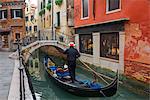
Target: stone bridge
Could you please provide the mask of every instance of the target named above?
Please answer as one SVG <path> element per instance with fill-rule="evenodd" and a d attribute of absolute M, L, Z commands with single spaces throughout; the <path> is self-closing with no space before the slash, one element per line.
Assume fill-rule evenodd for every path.
<path fill-rule="evenodd" d="M 42 41 L 38 41 L 34 42 L 27 46 L 23 47 L 22 46 L 21 52 L 22 50 L 22 54 L 24 58 L 25 62 L 27 62 L 31 54 L 37 49 L 44 46 L 53 46 L 61 49 L 64 50 L 68 47 L 65 43 L 54 40 L 40 40 Z M 18 54 L 17 50 L 16 52 L 10 55 L 9 57 L 12 58 L 18 55 Z"/>

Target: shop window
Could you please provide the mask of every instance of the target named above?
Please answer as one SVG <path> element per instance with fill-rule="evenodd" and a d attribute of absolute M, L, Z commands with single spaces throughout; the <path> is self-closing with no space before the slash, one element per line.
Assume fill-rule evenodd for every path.
<path fill-rule="evenodd" d="M 89 9 L 88 10 L 89 4 L 88 5 L 89 1 L 90 0 L 82 0 L 82 18 L 88 17 L 88 11 Z"/>
<path fill-rule="evenodd" d="M 23 18 L 23 14 L 22 9 L 11 9 L 11 18 Z"/>
<path fill-rule="evenodd" d="M 0 19 L 7 19 L 7 10 L 0 10 Z"/>
<path fill-rule="evenodd" d="M 117 32 L 113 32 L 111 33 L 101 33 L 100 36 L 100 57 L 103 57 L 112 59 L 119 60 L 119 33 Z"/>
<path fill-rule="evenodd" d="M 119 9 L 120 9 L 120 0 L 107 0 L 107 12 L 112 11 Z"/>
<path fill-rule="evenodd" d="M 92 35 L 90 34 L 86 35 L 79 35 L 80 48 L 79 46 L 79 48 L 81 53 L 91 54 L 92 56 L 93 52 L 93 42 Z"/>

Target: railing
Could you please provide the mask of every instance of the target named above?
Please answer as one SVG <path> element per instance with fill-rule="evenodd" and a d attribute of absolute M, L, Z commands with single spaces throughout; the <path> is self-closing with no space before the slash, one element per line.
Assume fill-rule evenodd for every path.
<path fill-rule="evenodd" d="M 20 79 L 20 90 L 19 88 L 20 92 L 20 100 L 25 100 L 25 89 L 24 74 L 24 68 L 28 79 L 29 86 L 32 94 L 33 100 L 36 100 L 36 98 L 32 85 L 29 73 L 25 66 L 27 64 L 25 64 L 23 56 L 21 54 L 21 47 L 20 49 L 21 44 L 19 40 L 20 39 L 17 39 L 17 43 L 15 44 L 17 44 L 17 48 L 19 61 L 19 69 L 18 67 L 19 71 L 20 75 L 19 73 Z"/>
<path fill-rule="evenodd" d="M 17 44 L 17 48 L 19 61 L 19 69 L 18 67 L 19 71 L 20 75 L 19 73 L 20 79 L 20 100 L 25 100 L 25 92 L 24 79 L 24 70 L 23 72 L 24 67 L 22 65 L 21 52 L 20 48 L 20 44 L 21 44 L 19 39 L 17 39 L 17 43 L 15 44 Z"/>

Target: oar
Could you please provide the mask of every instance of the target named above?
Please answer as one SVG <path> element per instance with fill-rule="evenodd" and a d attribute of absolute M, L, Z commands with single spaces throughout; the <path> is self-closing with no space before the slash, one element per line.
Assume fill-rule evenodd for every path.
<path fill-rule="evenodd" d="M 82 63 L 95 74 L 99 77 L 107 84 L 110 84 L 105 80 L 96 72 L 85 63 L 83 61 L 79 59 L 80 62 Z"/>

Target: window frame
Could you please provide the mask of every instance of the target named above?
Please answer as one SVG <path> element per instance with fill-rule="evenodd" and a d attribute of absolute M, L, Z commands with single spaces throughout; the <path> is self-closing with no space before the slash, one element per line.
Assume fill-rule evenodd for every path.
<path fill-rule="evenodd" d="M 23 18 L 23 9 L 11 9 L 11 13 L 12 12 L 11 14 L 14 14 L 10 16 L 12 17 L 10 18 L 17 19 Z M 15 11 L 19 11 L 20 12 L 20 16 L 17 16 L 17 12 Z"/>
<path fill-rule="evenodd" d="M 87 0 L 88 2 L 88 16 L 87 17 L 83 17 L 83 0 L 81 0 L 81 20 L 84 20 L 89 18 L 90 10 L 89 12 L 90 8 L 89 10 L 90 3 L 89 5 L 89 0 Z"/>
<path fill-rule="evenodd" d="M 114 10 L 109 11 L 109 0 L 106 0 L 106 14 L 114 13 L 117 12 L 121 11 L 121 4 L 122 0 L 118 0 L 120 1 L 119 4 L 119 8 Z"/>
<path fill-rule="evenodd" d="M 93 38 L 92 34 L 79 34 L 79 51 L 84 54 L 94 55 L 93 54 Z M 92 42 L 92 48 L 90 52 L 90 50 L 88 51 L 84 51 L 82 50 L 81 41 L 84 41 L 80 39 L 82 38 L 80 37 L 88 35 L 92 38 L 90 38 Z M 84 45 L 83 47 L 85 47 Z"/>
<path fill-rule="evenodd" d="M 37 32 L 37 25 L 35 25 L 34 28 L 34 32 Z"/>
<path fill-rule="evenodd" d="M 4 9 L 6 10 L 1 9 L 3 10 L 0 10 L 1 14 L 2 14 L 2 18 L 0 18 L 2 20 L 6 20 L 8 17 L 8 10 Z M 6 19 L 5 16 L 5 12 L 6 14 Z"/>
<path fill-rule="evenodd" d="M 119 40 L 120 38 L 119 38 L 119 32 L 107 32 L 107 33 L 100 33 L 100 44 L 99 45 L 100 45 L 100 51 L 99 52 L 100 52 L 100 55 L 99 56 L 100 56 L 100 58 L 104 58 L 104 59 L 111 59 L 111 60 L 116 60 L 116 61 L 119 61 L 119 56 L 120 56 L 119 50 L 120 50 L 120 48 L 119 45 L 120 43 L 119 43 Z M 108 52 L 107 53 L 110 52 L 108 49 L 106 50 L 106 48 L 102 47 L 102 44 L 103 44 L 102 42 L 103 42 L 104 39 L 104 36 L 102 41 L 102 35 L 109 35 L 110 34 L 112 36 L 114 35 L 115 36 L 115 35 L 118 36 L 118 37 L 116 38 L 116 43 L 115 44 L 117 47 L 113 47 L 116 48 L 115 52 L 116 54 L 114 56 L 108 54 L 107 56 L 104 54 L 104 51 L 107 51 L 108 50 Z M 113 43 L 113 41 L 107 41 L 111 43 Z M 107 36 L 107 40 L 109 36 Z M 117 48 L 118 48 L 118 51 L 117 51 Z M 111 50 L 113 49 L 111 48 Z M 101 52 L 103 52 L 103 54 Z M 118 55 L 117 55 L 118 52 Z M 111 45 L 112 46 L 112 44 Z M 111 52 L 112 53 L 112 51 Z M 106 37 L 106 36 L 105 36 Z M 105 42 L 106 43 L 106 42 Z M 108 46 L 107 46 L 108 47 Z M 104 49 L 105 49 L 105 50 Z M 111 56 L 112 56 L 112 57 Z"/>

